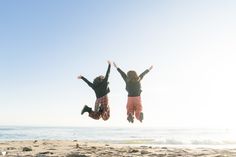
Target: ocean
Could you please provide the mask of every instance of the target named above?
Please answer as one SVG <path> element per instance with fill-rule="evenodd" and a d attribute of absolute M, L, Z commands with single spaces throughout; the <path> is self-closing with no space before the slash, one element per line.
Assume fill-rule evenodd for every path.
<path fill-rule="evenodd" d="M 11 126 L 2 126 L 0 129 L 0 141 L 32 140 L 67 140 L 90 141 L 98 141 L 110 143 L 121 144 L 153 145 L 160 146 L 209 146 L 236 147 L 236 134 L 235 130 L 225 129 L 204 129 L 174 128 L 170 128 L 132 127 L 133 128 L 127 127 L 33 127 L 25 126 L 27 127 Z"/>

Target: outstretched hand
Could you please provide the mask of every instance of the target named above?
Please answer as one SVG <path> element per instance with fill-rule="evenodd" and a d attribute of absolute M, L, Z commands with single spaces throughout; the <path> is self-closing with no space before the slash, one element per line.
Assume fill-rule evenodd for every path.
<path fill-rule="evenodd" d="M 76 78 L 81 79 L 82 77 L 82 75 L 80 75 Z"/>
<path fill-rule="evenodd" d="M 110 66 L 111 65 L 111 61 L 108 60 L 107 62 Z"/>
<path fill-rule="evenodd" d="M 153 65 L 151 65 L 151 66 L 148 70 L 150 71 L 153 67 Z"/>

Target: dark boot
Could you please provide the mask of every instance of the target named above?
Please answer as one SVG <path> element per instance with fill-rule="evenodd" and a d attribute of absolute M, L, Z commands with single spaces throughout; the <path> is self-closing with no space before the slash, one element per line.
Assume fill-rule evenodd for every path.
<path fill-rule="evenodd" d="M 85 105 L 81 112 L 81 116 L 82 115 L 86 112 L 90 113 L 92 110 L 91 108 L 86 105 Z"/>
<path fill-rule="evenodd" d="M 103 111 L 103 107 L 101 106 L 99 106 L 98 112 L 102 113 Z"/>
<path fill-rule="evenodd" d="M 130 124 L 130 122 L 133 123 L 134 121 L 134 116 L 133 118 L 132 114 L 128 114 L 127 120 L 128 120 Z"/>
<path fill-rule="evenodd" d="M 144 118 L 143 112 L 140 113 L 140 119 L 139 117 L 140 121 L 141 122 L 142 122 Z"/>

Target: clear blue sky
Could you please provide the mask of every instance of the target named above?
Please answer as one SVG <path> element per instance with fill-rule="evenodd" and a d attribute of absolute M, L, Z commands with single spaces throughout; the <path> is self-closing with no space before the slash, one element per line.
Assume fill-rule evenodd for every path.
<path fill-rule="evenodd" d="M 124 82 L 113 66 L 109 80 L 111 92 L 109 96 L 111 109 L 111 119 L 106 122 L 93 120 L 85 115 L 81 116 L 80 112 L 84 104 L 94 106 L 95 94 L 83 81 L 75 79 L 79 75 L 83 75 L 91 80 L 98 75 L 105 74 L 108 60 L 114 61 L 125 71 L 133 69 L 140 73 L 151 65 L 154 65 L 154 69 L 146 75 L 142 83 L 142 95 L 145 119 L 143 124 L 135 122 L 134 126 L 171 126 L 212 127 L 217 126 L 232 127 L 235 119 L 235 110 L 236 76 L 235 72 L 236 64 L 235 44 L 236 40 L 236 2 L 232 0 L 201 0 L 197 1 L 181 0 L 149 0 L 145 1 L 137 0 L 126 1 L 122 0 L 113 1 L 103 0 L 99 1 L 95 0 L 49 0 L 35 1 L 25 0 L 21 1 L 14 0 L 10 1 L 0 1 L 0 109 L 0 125 L 42 125 L 91 126 L 95 125 L 102 126 L 127 126 L 125 105 L 127 97 Z"/>

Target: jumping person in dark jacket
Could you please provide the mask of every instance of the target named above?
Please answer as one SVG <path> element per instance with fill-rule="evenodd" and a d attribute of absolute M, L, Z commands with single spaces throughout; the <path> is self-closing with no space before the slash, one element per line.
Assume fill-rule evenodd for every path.
<path fill-rule="evenodd" d="M 97 100 L 96 98 L 94 110 L 86 105 L 84 107 L 81 112 L 81 114 L 85 114 L 83 113 L 88 112 L 90 117 L 97 120 L 101 118 L 101 116 L 103 120 L 108 120 L 110 116 L 110 109 L 108 103 L 108 98 L 107 94 L 111 91 L 110 90 L 108 86 L 108 79 L 110 71 L 111 63 L 112 62 L 108 61 L 108 68 L 105 77 L 101 75 L 95 78 L 93 82 L 93 84 L 84 77 L 80 75 L 79 77 L 78 75 L 78 79 L 81 79 L 87 83 L 94 91 L 96 95 Z"/>
<path fill-rule="evenodd" d="M 152 66 L 146 70 L 138 76 L 136 72 L 132 70 L 128 71 L 126 75 L 115 63 L 113 63 L 115 67 L 118 71 L 122 77 L 126 84 L 126 90 L 128 93 L 128 99 L 126 109 L 127 107 L 127 119 L 128 121 L 133 123 L 134 121 L 134 114 L 136 118 L 137 119 L 141 122 L 142 122 L 144 117 L 143 116 L 141 99 L 141 95 L 140 97 L 142 91 L 141 88 L 141 81 L 144 76 L 145 75 L 154 67 Z"/>

